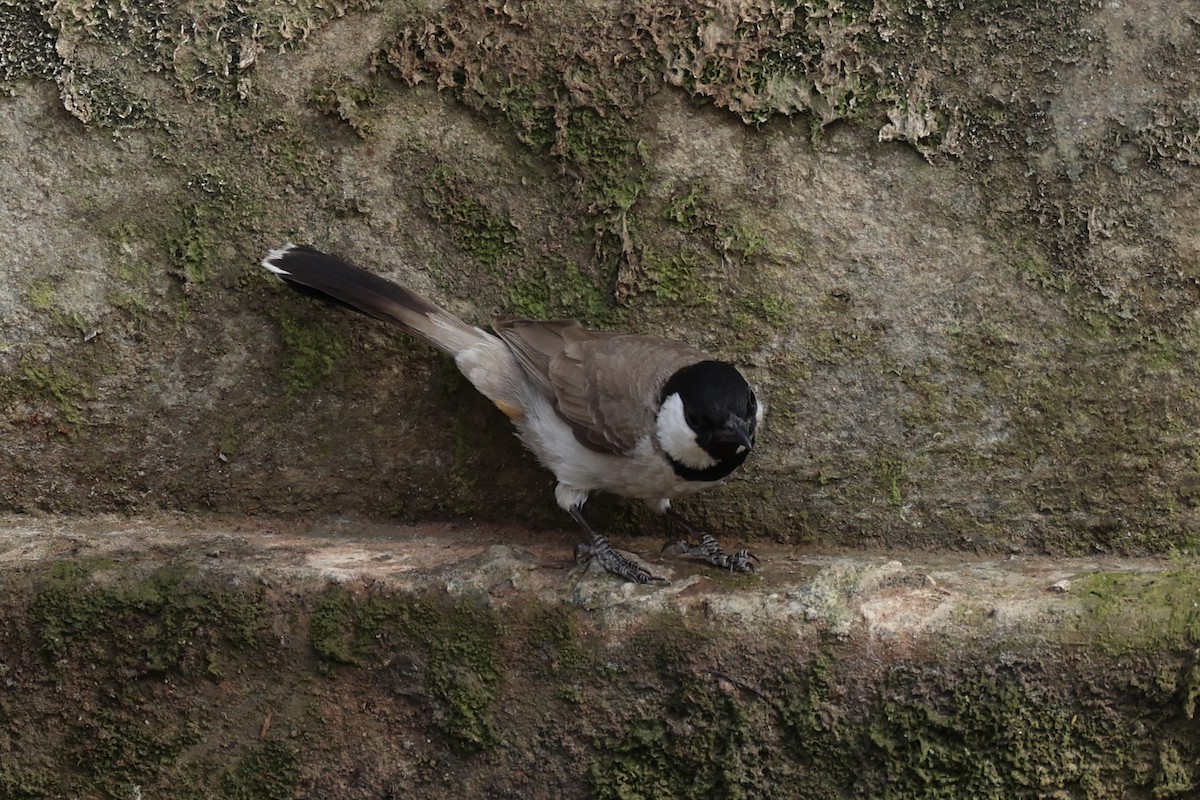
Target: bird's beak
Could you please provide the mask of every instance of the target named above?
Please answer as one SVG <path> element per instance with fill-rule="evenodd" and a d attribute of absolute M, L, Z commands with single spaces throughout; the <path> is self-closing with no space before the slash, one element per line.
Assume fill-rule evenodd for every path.
<path fill-rule="evenodd" d="M 727 426 L 727 430 L 729 438 L 739 445 L 738 450 L 739 453 L 744 451 L 753 449 L 753 443 L 748 433 L 744 424 L 741 420 L 735 418 L 730 420 Z"/>

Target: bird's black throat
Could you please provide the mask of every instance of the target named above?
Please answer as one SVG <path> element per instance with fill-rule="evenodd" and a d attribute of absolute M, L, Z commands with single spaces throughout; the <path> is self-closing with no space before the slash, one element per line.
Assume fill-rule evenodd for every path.
<path fill-rule="evenodd" d="M 718 481 L 728 476 L 743 463 L 750 450 L 748 450 L 721 461 L 710 467 L 700 469 L 689 467 L 667 455 L 668 460 L 675 474 L 680 478 L 688 481 L 703 482 L 709 482 Z"/>

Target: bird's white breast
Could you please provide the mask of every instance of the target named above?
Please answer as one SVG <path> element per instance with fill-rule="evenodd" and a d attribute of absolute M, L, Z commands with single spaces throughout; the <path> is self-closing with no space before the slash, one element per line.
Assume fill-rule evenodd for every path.
<path fill-rule="evenodd" d="M 559 504 L 564 508 L 582 503 L 591 491 L 605 491 L 621 496 L 649 500 L 669 499 L 684 496 L 711 486 L 717 482 L 686 481 L 677 475 L 655 439 L 654 432 L 647 432 L 630 452 L 619 454 L 598 452 L 584 446 L 575 437 L 571 428 L 552 408 L 547 400 L 539 394 L 529 400 L 524 417 L 516 422 L 519 436 L 543 465 L 553 472 L 560 484 L 555 494 Z M 680 403 L 678 424 L 686 427 Z"/>

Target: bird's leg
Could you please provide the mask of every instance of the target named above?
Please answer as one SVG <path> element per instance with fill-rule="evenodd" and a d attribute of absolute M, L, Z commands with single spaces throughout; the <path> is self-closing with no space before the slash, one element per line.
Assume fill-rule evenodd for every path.
<path fill-rule="evenodd" d="M 595 558 L 604 569 L 634 583 L 645 584 L 653 581 L 670 582 L 667 578 L 656 576 L 612 547 L 606 538 L 594 531 L 583 516 L 579 506 L 571 506 L 568 511 L 590 537 L 592 541 L 578 544 L 575 549 L 575 561 Z"/>
<path fill-rule="evenodd" d="M 690 538 L 698 538 L 699 544 L 693 544 L 685 539 L 668 540 L 660 552 L 664 552 L 670 547 L 674 547 L 676 552 L 703 559 L 708 563 L 731 572 L 750 573 L 756 572 L 757 557 L 746 549 L 741 550 L 731 555 L 725 552 L 714 537 L 697 529 L 678 513 L 669 508 L 664 511 L 667 517 L 686 531 Z"/>

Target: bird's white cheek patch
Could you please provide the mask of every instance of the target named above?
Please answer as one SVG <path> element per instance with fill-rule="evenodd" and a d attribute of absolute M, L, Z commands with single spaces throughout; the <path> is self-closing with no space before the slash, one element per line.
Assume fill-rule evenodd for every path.
<path fill-rule="evenodd" d="M 677 393 L 667 397 L 660 408 L 657 418 L 657 438 L 664 451 L 675 461 L 689 468 L 696 469 L 706 469 L 716 465 L 717 461 L 701 448 L 697 442 L 694 431 L 688 426 L 685 420 L 682 400 Z"/>

